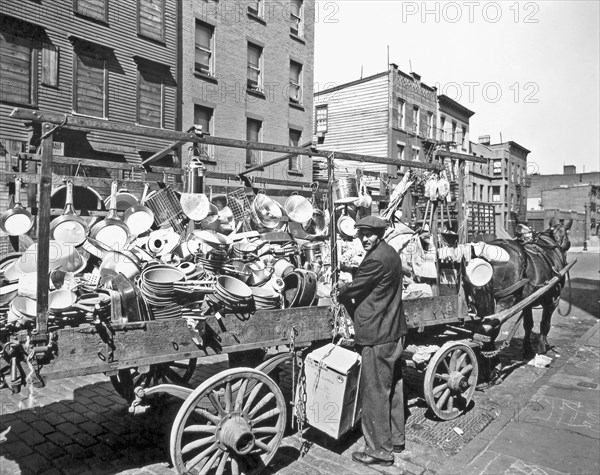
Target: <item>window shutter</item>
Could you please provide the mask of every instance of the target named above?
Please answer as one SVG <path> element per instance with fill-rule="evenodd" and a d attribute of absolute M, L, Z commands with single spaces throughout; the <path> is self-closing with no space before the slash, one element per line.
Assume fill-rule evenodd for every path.
<path fill-rule="evenodd" d="M 75 4 L 74 9 L 77 13 L 90 18 L 103 21 L 108 21 L 107 14 L 107 0 L 75 0 Z"/>
<path fill-rule="evenodd" d="M 56 87 L 58 86 L 58 65 L 59 51 L 57 47 L 50 43 L 44 42 L 42 49 L 42 82 L 44 85 Z"/>
<path fill-rule="evenodd" d="M 162 119 L 163 115 L 163 80 L 161 75 L 140 70 L 139 75 L 138 108 L 138 124 L 155 127 L 162 127 L 163 123 Z"/>
<path fill-rule="evenodd" d="M 76 68 L 75 99 L 75 112 L 82 114 L 100 117 L 104 117 L 105 113 L 105 59 L 90 52 L 85 50 L 79 50 L 77 53 Z"/>
<path fill-rule="evenodd" d="M 0 32 L 0 100 L 22 104 L 31 104 L 35 103 L 33 91 L 32 72 L 33 67 L 32 58 L 34 51 L 31 41 L 25 38 L 5 32 Z"/>
<path fill-rule="evenodd" d="M 164 0 L 138 0 L 138 33 L 143 36 L 160 41 L 164 41 Z"/>

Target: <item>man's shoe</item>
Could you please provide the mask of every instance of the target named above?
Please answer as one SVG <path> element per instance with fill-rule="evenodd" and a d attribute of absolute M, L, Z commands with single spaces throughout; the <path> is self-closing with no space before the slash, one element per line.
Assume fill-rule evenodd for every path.
<path fill-rule="evenodd" d="M 373 457 L 369 455 L 364 452 L 354 452 L 352 455 L 352 459 L 357 462 L 367 465 L 376 465 L 376 464 L 384 466 L 389 466 L 393 465 L 394 461 L 392 460 L 385 460 Z"/>
<path fill-rule="evenodd" d="M 405 449 L 405 444 L 401 444 L 399 445 L 394 445 L 393 448 L 393 452 L 396 453 L 400 453 L 404 451 Z"/>

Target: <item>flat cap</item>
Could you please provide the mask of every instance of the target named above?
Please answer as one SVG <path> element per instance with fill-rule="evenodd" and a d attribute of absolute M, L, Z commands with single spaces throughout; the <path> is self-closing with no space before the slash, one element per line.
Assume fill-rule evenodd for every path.
<path fill-rule="evenodd" d="M 387 227 L 387 222 L 380 218 L 375 216 L 367 216 L 363 218 L 356 222 L 355 227 L 358 228 L 370 228 L 376 230 L 385 230 Z"/>

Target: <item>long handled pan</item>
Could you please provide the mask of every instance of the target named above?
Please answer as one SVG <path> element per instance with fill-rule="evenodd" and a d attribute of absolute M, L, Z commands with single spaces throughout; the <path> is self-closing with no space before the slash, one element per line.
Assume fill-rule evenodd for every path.
<path fill-rule="evenodd" d="M 117 211 L 116 200 L 117 189 L 118 183 L 113 180 L 111 188 L 111 196 L 109 213 L 104 220 L 97 223 L 93 226 L 90 232 L 90 237 L 111 248 L 118 249 L 123 249 L 129 240 L 130 232 L 128 227 L 123 221 L 119 219 Z"/>
<path fill-rule="evenodd" d="M 51 238 L 58 242 L 78 246 L 82 244 L 86 239 L 89 232 L 89 228 L 87 222 L 82 218 L 76 214 L 73 204 L 73 182 L 69 179 L 67 182 L 66 201 L 63 215 L 53 220 L 50 225 L 50 232 Z"/>
<path fill-rule="evenodd" d="M 144 204 L 146 200 L 149 187 L 149 183 L 146 183 L 141 197 L 140 204 L 128 208 L 124 213 L 123 218 L 123 222 L 127 225 L 132 236 L 138 236 L 149 230 L 154 222 L 154 212 Z"/>
<path fill-rule="evenodd" d="M 0 229 L 5 233 L 12 236 L 17 236 L 27 233 L 33 225 L 34 219 L 30 213 L 26 209 L 22 207 L 20 198 L 21 184 L 21 179 L 17 178 L 15 182 L 14 207 L 0 214 Z"/>

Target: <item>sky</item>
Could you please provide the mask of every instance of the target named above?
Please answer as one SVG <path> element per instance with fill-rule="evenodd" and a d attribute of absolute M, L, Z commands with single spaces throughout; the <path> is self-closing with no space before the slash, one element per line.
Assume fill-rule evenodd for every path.
<path fill-rule="evenodd" d="M 528 173 L 561 174 L 564 165 L 575 165 L 578 172 L 600 171 L 600 1 L 459 1 L 455 2 L 382 0 L 318 0 L 315 9 L 315 92 L 387 70 L 387 63 L 395 63 L 406 73 L 413 71 L 421 75 L 421 80 L 475 112 L 470 121 L 470 140 L 477 141 L 477 136 L 490 134 L 492 143 L 515 141 L 531 151 L 528 158 Z"/>

